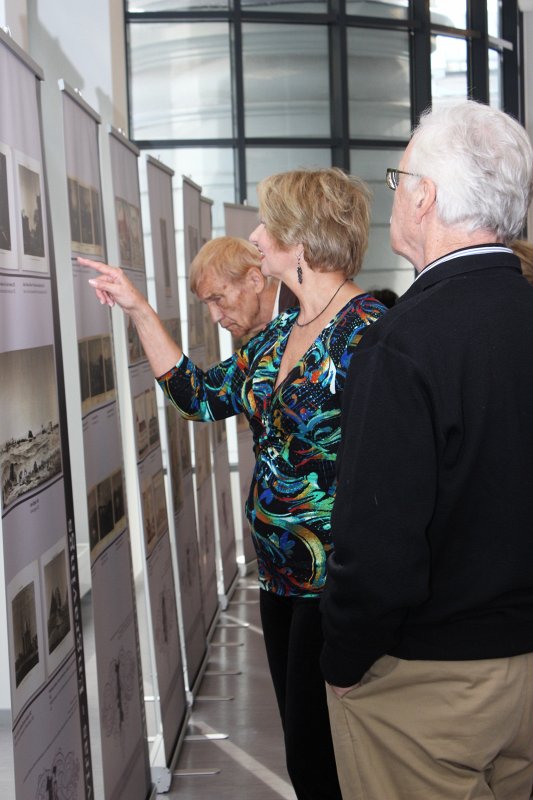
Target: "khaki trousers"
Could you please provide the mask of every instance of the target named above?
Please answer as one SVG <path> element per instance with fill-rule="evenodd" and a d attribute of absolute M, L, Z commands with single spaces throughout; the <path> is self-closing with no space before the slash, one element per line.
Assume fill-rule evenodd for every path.
<path fill-rule="evenodd" d="M 529 800 L 533 781 L 533 653 L 502 659 L 450 662 L 401 660 L 390 656 L 381 657 L 364 676 L 360 684 L 339 700 L 328 686 L 328 704 L 339 779 L 344 800 Z"/>

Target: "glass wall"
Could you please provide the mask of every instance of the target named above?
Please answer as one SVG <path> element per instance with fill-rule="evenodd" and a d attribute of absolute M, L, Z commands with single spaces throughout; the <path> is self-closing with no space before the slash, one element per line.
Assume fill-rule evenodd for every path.
<path fill-rule="evenodd" d="M 256 183 L 268 174 L 301 166 L 338 166 L 367 178 L 375 194 L 371 243 L 365 266 L 385 278 L 388 268 L 402 270 L 406 267 L 388 250 L 388 223 L 391 199 L 382 184 L 385 166 L 395 166 L 420 113 L 432 104 L 471 97 L 504 109 L 523 119 L 519 45 L 521 17 L 516 0 L 344 0 L 127 0 L 126 14 L 129 74 L 130 136 L 141 149 L 157 154 L 179 174 L 189 174 L 215 202 L 215 234 L 223 232 L 216 202 L 256 202 Z"/>

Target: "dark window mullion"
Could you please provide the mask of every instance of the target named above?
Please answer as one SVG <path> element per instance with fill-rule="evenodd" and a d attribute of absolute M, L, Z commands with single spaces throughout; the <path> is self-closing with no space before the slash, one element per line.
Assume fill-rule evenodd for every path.
<path fill-rule="evenodd" d="M 329 58 L 330 105 L 332 165 L 349 172 L 350 166 L 349 126 L 348 60 L 347 47 L 346 12 L 345 0 L 330 0 L 329 5 L 331 13 L 335 15 L 336 23 L 329 26 L 328 34 Z"/>
<path fill-rule="evenodd" d="M 468 7 L 469 27 L 479 33 L 478 37 L 472 38 L 469 44 L 468 77 L 469 97 L 480 102 L 489 103 L 489 71 L 488 48 L 488 27 L 487 4 L 476 0 L 469 0 Z"/>
<path fill-rule="evenodd" d="M 413 127 L 417 123 L 421 113 L 431 104 L 431 40 L 430 7 L 429 0 L 412 0 L 412 15 L 415 26 L 411 36 L 410 72 L 411 80 L 411 120 Z"/>
<path fill-rule="evenodd" d="M 523 122 L 524 118 L 523 93 L 523 64 L 519 56 L 519 43 L 518 39 L 521 16 L 518 6 L 517 0 L 506 0 L 502 5 L 501 11 L 502 15 L 502 38 L 514 45 L 512 50 L 507 49 L 503 50 L 503 94 L 504 110 Z"/>
<path fill-rule="evenodd" d="M 235 175 L 235 193 L 237 202 L 242 203 L 247 199 L 246 162 L 245 139 L 244 88 L 243 61 L 242 31 L 241 0 L 233 0 L 233 18 L 230 22 L 230 40 L 232 79 L 233 90 L 232 95 L 233 131 L 235 142 L 234 153 Z"/>

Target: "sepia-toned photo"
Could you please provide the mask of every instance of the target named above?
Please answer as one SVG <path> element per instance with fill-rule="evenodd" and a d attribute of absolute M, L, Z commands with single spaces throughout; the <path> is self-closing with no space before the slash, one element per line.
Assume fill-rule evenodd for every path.
<path fill-rule="evenodd" d="M 90 394 L 93 399 L 105 393 L 105 387 L 104 366 L 102 342 L 101 337 L 96 337 L 88 340 L 89 375 L 90 381 Z"/>
<path fill-rule="evenodd" d="M 58 404 L 54 353 L 53 345 L 43 347 L 0 353 L 0 406 L 4 411 L 0 417 L 0 471 L 2 486 L 2 502 L 4 511 L 14 502 L 27 493 L 34 492 L 61 472 L 61 459 Z"/>
<path fill-rule="evenodd" d="M 81 233 L 81 242 L 89 244 L 93 244 L 92 207 L 91 192 L 91 188 L 78 183 Z"/>
<path fill-rule="evenodd" d="M 120 262 L 122 266 L 131 266 L 132 262 L 130 228 L 129 230 L 130 220 L 128 205 L 124 199 L 116 196 L 115 204 L 120 255 Z"/>
<path fill-rule="evenodd" d="M 70 612 L 69 607 L 67 565 L 65 550 L 63 549 L 44 566 L 44 583 L 47 617 L 48 653 L 52 653 L 65 638 L 71 629 Z"/>
<path fill-rule="evenodd" d="M 92 211 L 93 233 L 93 241 L 95 248 L 99 248 L 99 254 L 103 256 L 102 225 L 101 214 L 102 212 L 100 199 L 100 195 L 96 188 L 91 187 L 91 203 Z"/>
<path fill-rule="evenodd" d="M 99 529 L 98 518 L 97 497 L 96 486 L 90 490 L 87 498 L 88 504 L 89 543 L 91 551 L 95 548 L 99 541 Z"/>
<path fill-rule="evenodd" d="M 165 491 L 163 474 L 162 469 L 155 474 L 152 480 L 153 486 L 154 508 L 157 534 L 160 535 L 168 529 L 168 522 Z"/>
<path fill-rule="evenodd" d="M 165 292 L 166 297 L 170 297 L 172 292 L 171 287 L 170 260 L 169 257 L 169 247 L 167 231 L 167 224 L 166 219 L 161 217 L 160 222 L 161 253 Z"/>
<path fill-rule="evenodd" d="M 146 485 L 142 490 L 142 497 L 143 517 L 145 542 L 147 553 L 151 551 L 156 538 L 156 531 L 157 533 L 155 519 L 153 493 L 153 489 L 151 481 L 148 481 Z"/>
<path fill-rule="evenodd" d="M 90 490 L 88 496 L 89 536 L 91 553 L 99 543 L 113 532 L 118 531 L 123 525 L 125 517 L 125 502 L 124 487 L 122 471 L 119 469 Z"/>
<path fill-rule="evenodd" d="M 98 513 L 99 539 L 101 540 L 113 531 L 114 525 L 113 506 L 112 493 L 111 478 L 106 478 L 97 485 L 97 503 Z"/>
<path fill-rule="evenodd" d="M 106 395 L 109 395 L 110 392 L 114 392 L 115 387 L 114 366 L 114 362 L 111 335 L 106 335 L 102 337 L 102 348 L 104 371 L 105 387 Z"/>
<path fill-rule="evenodd" d="M 129 365 L 132 365 L 145 358 L 144 353 L 136 327 L 128 316 L 127 326 L 128 352 Z"/>
<path fill-rule="evenodd" d="M 90 391 L 89 368 L 88 343 L 87 340 L 78 341 L 79 373 L 80 371 L 80 391 L 82 404 L 91 397 Z"/>
<path fill-rule="evenodd" d="M 23 164 L 19 164 L 18 169 L 20 208 L 20 216 L 22 233 L 23 251 L 25 255 L 37 258 L 44 258 L 45 254 L 44 231 L 42 199 L 41 182 L 39 173 L 34 171 Z"/>
<path fill-rule="evenodd" d="M 73 251 L 93 256 L 103 256 L 100 194 L 96 188 L 82 183 L 73 177 L 68 177 L 68 186 L 69 215 L 71 230 L 71 245 Z"/>
<path fill-rule="evenodd" d="M 0 250 L 8 251 L 12 251 L 12 242 L 10 220 L 10 201 L 8 189 L 8 168 L 7 157 L 5 153 L 0 150 Z"/>
<path fill-rule="evenodd" d="M 137 445 L 137 452 L 138 460 L 141 460 L 145 455 L 148 449 L 149 442 L 148 435 L 148 427 L 146 413 L 145 392 L 141 392 L 139 395 L 135 396 L 133 402 L 134 408 L 135 426 Z"/>
<path fill-rule="evenodd" d="M 35 585 L 33 581 L 22 588 L 12 599 L 11 606 L 15 660 L 15 669 L 16 687 L 18 687 L 24 679 L 39 662 L 39 645 L 37 631 L 36 596 Z"/>
<path fill-rule="evenodd" d="M 73 178 L 67 178 L 67 183 L 69 210 L 69 215 L 71 234 L 71 241 L 74 250 L 77 250 L 82 241 L 79 200 L 78 191 L 78 182 Z"/>
<path fill-rule="evenodd" d="M 149 446 L 152 447 L 159 444 L 160 440 L 159 431 L 159 425 L 157 413 L 157 405 L 155 389 L 156 388 L 152 387 L 145 392 L 145 400 L 146 416 L 148 428 Z"/>
<path fill-rule="evenodd" d="M 140 209 L 132 204 L 128 204 L 129 214 L 130 219 L 129 224 L 131 259 L 131 263 L 132 267 L 140 268 L 144 269 L 145 264 L 144 259 L 144 253 L 141 214 Z"/>
<path fill-rule="evenodd" d="M 19 247 L 16 233 L 18 212 L 16 212 L 17 205 L 14 182 L 13 151 L 8 145 L 0 142 L 0 268 L 18 270 L 20 266 L 18 262 L 18 253 Z"/>
<path fill-rule="evenodd" d="M 121 523 L 125 516 L 125 505 L 124 490 L 122 470 L 119 470 L 113 474 L 111 478 L 112 483 L 113 503 L 114 524 L 116 528 Z"/>
<path fill-rule="evenodd" d="M 114 360 L 110 335 L 104 335 L 78 341 L 78 347 L 82 409 L 83 415 L 96 406 L 112 399 L 115 395 Z"/>

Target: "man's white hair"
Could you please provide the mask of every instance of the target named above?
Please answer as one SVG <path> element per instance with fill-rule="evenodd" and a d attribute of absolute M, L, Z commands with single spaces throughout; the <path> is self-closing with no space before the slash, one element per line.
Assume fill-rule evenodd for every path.
<path fill-rule="evenodd" d="M 525 130 L 515 119 L 501 111 L 474 101 L 465 101 L 458 104 L 443 106 L 423 114 L 414 132 L 406 171 L 430 178 L 436 184 L 438 217 L 444 224 L 461 226 L 470 231 L 485 229 L 492 231 L 500 239 L 507 242 L 519 235 L 523 227 L 533 191 L 533 152 L 530 140 Z M 420 179 L 408 178 L 408 188 Z"/>

